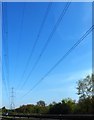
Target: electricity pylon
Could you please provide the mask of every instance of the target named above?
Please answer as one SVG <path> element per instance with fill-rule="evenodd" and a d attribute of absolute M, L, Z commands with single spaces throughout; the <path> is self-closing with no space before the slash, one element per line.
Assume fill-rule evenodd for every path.
<path fill-rule="evenodd" d="M 11 99 L 10 109 L 13 110 L 15 109 L 14 98 L 14 88 L 12 86 L 11 93 L 11 97 L 10 95 Z"/>

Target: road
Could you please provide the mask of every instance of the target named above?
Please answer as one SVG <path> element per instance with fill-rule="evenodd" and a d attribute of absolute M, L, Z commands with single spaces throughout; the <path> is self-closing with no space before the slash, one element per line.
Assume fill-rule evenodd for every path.
<path fill-rule="evenodd" d="M 94 120 L 94 115 L 92 114 L 80 114 L 74 115 L 76 114 L 72 115 L 74 114 L 64 115 L 46 115 L 42 114 L 44 115 L 3 115 L 4 119 L 2 120 L 9 120 L 10 117 L 12 119 L 10 120 L 14 119 L 12 120 L 29 120 L 27 119 L 32 120 Z"/>

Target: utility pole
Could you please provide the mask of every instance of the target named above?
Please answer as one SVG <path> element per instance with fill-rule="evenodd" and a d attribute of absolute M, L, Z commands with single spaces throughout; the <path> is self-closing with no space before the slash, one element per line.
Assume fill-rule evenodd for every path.
<path fill-rule="evenodd" d="M 12 86 L 11 93 L 11 97 L 10 95 L 11 99 L 10 109 L 13 110 L 15 109 L 14 98 L 14 88 Z"/>

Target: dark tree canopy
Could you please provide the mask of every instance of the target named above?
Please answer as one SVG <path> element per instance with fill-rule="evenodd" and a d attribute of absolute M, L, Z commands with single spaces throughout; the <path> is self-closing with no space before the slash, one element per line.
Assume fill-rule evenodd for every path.
<path fill-rule="evenodd" d="M 37 105 L 40 106 L 45 106 L 45 101 L 40 100 L 40 101 L 37 102 Z"/>

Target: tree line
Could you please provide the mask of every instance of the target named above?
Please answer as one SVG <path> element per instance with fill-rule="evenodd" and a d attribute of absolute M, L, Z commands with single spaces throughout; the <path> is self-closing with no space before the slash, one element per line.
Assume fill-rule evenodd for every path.
<path fill-rule="evenodd" d="M 92 75 L 94 74 L 86 76 L 84 79 L 80 80 L 78 80 L 77 85 L 77 93 L 79 97 L 79 99 L 76 103 L 76 101 L 71 99 L 71 98 L 64 99 L 61 101 L 57 103 L 55 102 L 50 103 L 52 104 L 47 105 L 46 106 L 45 101 L 39 100 L 41 101 L 38 101 L 36 105 L 31 104 L 25 105 L 19 106 L 21 107 L 14 109 L 16 110 L 9 110 L 4 107 L 2 108 L 2 112 L 4 113 L 8 113 L 6 112 L 13 114 L 93 114 L 94 112 L 94 108 L 93 110 L 94 106 L 94 75 Z"/>

